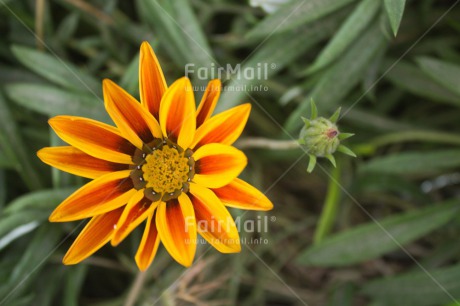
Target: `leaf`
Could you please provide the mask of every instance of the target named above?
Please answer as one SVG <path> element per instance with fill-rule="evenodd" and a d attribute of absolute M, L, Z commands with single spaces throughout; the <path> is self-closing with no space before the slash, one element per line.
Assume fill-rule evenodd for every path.
<path fill-rule="evenodd" d="M 35 211 L 24 211 L 20 213 L 10 214 L 2 214 L 0 221 L 0 237 L 5 236 L 12 231 L 24 225 L 29 224 L 33 222 L 46 220 L 48 212 L 39 212 Z"/>
<path fill-rule="evenodd" d="M 326 66 L 338 58 L 366 28 L 374 18 L 380 7 L 380 2 L 373 0 L 364 0 L 359 4 L 342 25 L 339 30 L 329 42 L 316 59 L 312 66 L 307 69 L 307 73 L 312 73 Z"/>
<path fill-rule="evenodd" d="M 353 0 L 296 0 L 297 1 L 291 1 L 281 7 L 274 13 L 269 15 L 259 23 L 247 34 L 247 38 L 267 37 L 275 33 L 280 34 L 288 31 L 300 26 L 317 20 L 355 1 Z"/>
<path fill-rule="evenodd" d="M 352 47 L 345 52 L 338 61 L 331 66 L 321 77 L 312 91 L 300 104 L 296 110 L 292 112 L 285 124 L 286 129 L 291 133 L 296 132 L 300 127 L 302 123 L 299 117 L 307 113 L 310 99 L 313 98 L 321 110 L 335 108 L 339 101 L 343 99 L 353 87 L 357 85 L 361 79 L 364 72 L 368 67 L 372 59 L 385 44 L 385 39 L 381 31 L 378 23 L 374 21 L 374 24 L 368 28 L 352 46 Z"/>
<path fill-rule="evenodd" d="M 430 305 L 443 305 L 447 303 L 452 302 L 452 298 L 460 299 L 460 283 L 458 280 L 460 277 L 460 265 L 453 265 L 453 266 L 426 271 L 422 271 L 407 273 L 400 275 L 372 281 L 365 283 L 362 290 L 363 294 L 381 302 L 385 305 L 415 305 L 419 306 Z"/>
<path fill-rule="evenodd" d="M 456 149 L 452 149 L 448 150 L 428 151 L 416 151 L 399 153 L 376 158 L 375 158 L 364 164 L 359 169 L 360 174 L 368 173 L 380 173 L 406 175 L 426 175 L 445 171 L 460 166 L 460 150 Z"/>
<path fill-rule="evenodd" d="M 357 226 L 352 229 L 339 233 L 324 240 L 319 244 L 315 245 L 304 252 L 298 257 L 298 262 L 305 265 L 332 267 L 344 266 L 358 263 L 375 258 L 392 251 L 397 250 L 402 246 L 419 238 L 436 229 L 441 227 L 454 217 L 460 207 L 458 201 L 434 205 L 415 211 L 388 217 L 378 223 L 372 222 L 362 225 Z"/>
<path fill-rule="evenodd" d="M 16 45 L 12 47 L 12 52 L 21 63 L 28 68 L 41 76 L 58 85 L 81 92 L 90 92 L 97 97 L 101 90 L 101 83 L 92 77 L 92 76 L 82 72 L 70 63 L 66 62 L 56 55 L 51 55 L 26 47 Z"/>
<path fill-rule="evenodd" d="M 421 68 L 424 73 L 440 85 L 458 95 L 457 101 L 460 100 L 460 65 L 458 65 L 436 59 L 425 57 L 421 57 L 417 59 L 417 62 Z"/>
<path fill-rule="evenodd" d="M 51 117 L 57 115 L 71 115 L 87 117 L 106 122 L 111 122 L 104 108 L 103 101 L 98 99 L 94 96 L 66 91 L 55 87 L 42 85 L 32 84 L 17 83 L 5 86 L 6 92 L 11 99 L 23 106 L 37 112 Z"/>
<path fill-rule="evenodd" d="M 8 104 L 1 93 L 0 96 L 0 141 L 2 150 L 5 156 L 14 167 L 14 168 L 21 177 L 29 189 L 34 190 L 40 189 L 43 186 L 42 181 L 35 164 L 32 163 L 28 154 L 26 145 L 23 140 L 18 126 L 14 120 Z"/>
<path fill-rule="evenodd" d="M 342 18 L 342 14 L 340 13 L 319 21 L 284 34 L 272 37 L 260 46 L 248 60 L 242 64 L 241 70 L 250 69 L 257 69 L 257 65 L 261 63 L 267 63 L 266 74 L 269 77 L 277 73 L 303 54 L 327 37 L 333 34 L 335 30 Z M 243 98 L 247 99 L 247 93 L 242 90 L 227 90 L 222 93 L 219 102 L 216 107 L 216 113 L 223 111 L 240 103 Z M 263 80 L 250 79 L 245 78 L 242 80 L 231 79 L 225 87 L 229 89 L 236 88 L 243 88 L 257 81 L 260 82 Z M 302 37 L 302 39 L 297 38 Z"/>
<path fill-rule="evenodd" d="M 385 7 L 390 23 L 394 36 L 396 36 L 401 22 L 404 10 L 406 0 L 384 0 Z"/>
<path fill-rule="evenodd" d="M 389 80 L 396 85 L 414 94 L 439 102 L 448 103 L 452 105 L 460 106 L 460 101 L 459 97 L 449 90 L 439 85 L 430 78 L 425 75 L 420 69 L 403 61 L 401 61 L 392 67 L 385 76 Z M 392 60 L 387 62 L 384 66 L 388 66 L 392 63 L 396 63 L 396 60 Z M 389 68 L 384 69 L 388 70 Z"/>
<path fill-rule="evenodd" d="M 42 190 L 26 194 L 17 198 L 8 204 L 4 211 L 5 214 L 17 214 L 32 210 L 43 211 L 48 214 L 61 202 L 77 189 L 75 187 L 71 187 L 67 188 L 59 189 L 54 189 Z M 1 230 L 0 235 L 1 237 Z"/>

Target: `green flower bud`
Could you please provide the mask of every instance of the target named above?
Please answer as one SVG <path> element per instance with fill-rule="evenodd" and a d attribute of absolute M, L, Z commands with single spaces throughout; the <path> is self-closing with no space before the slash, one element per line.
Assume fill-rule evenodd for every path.
<path fill-rule="evenodd" d="M 310 160 L 307 170 L 308 172 L 312 172 L 316 164 L 317 157 L 326 157 L 332 164 L 335 168 L 336 164 L 333 154 L 337 151 L 355 157 L 357 156 L 350 150 L 339 142 L 354 135 L 353 134 L 340 132 L 336 124 L 340 114 L 340 108 L 328 119 L 321 117 L 317 117 L 317 109 L 315 104 L 312 99 L 311 106 L 311 118 L 309 119 L 301 117 L 305 124 L 301 130 L 298 142 L 305 150 L 309 154 Z"/>

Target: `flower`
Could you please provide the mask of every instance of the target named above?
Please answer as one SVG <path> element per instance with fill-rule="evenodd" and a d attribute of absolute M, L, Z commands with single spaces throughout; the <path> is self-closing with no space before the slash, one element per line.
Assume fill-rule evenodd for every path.
<path fill-rule="evenodd" d="M 186 78 L 179 79 L 168 88 L 162 70 L 150 45 L 145 42 L 141 45 L 139 70 L 141 103 L 110 80 L 103 81 L 105 107 L 116 127 L 82 117 L 58 116 L 50 119 L 49 123 L 53 129 L 69 146 L 43 148 L 37 153 L 40 159 L 52 167 L 93 180 L 72 194 L 57 207 L 48 219 L 52 222 L 63 222 L 91 218 L 63 258 L 63 264 L 77 264 L 109 242 L 115 247 L 138 226 L 146 220 L 144 232 L 135 257 L 139 270 L 146 270 L 153 260 L 159 246 L 160 241 L 175 260 L 186 267 L 192 264 L 196 248 L 197 232 L 220 252 L 227 253 L 239 252 L 241 248 L 237 228 L 226 206 L 252 210 L 270 210 L 273 205 L 260 191 L 237 177 L 247 165 L 247 159 L 243 152 L 231 146 L 242 132 L 250 112 L 250 104 L 243 104 L 211 117 L 220 94 L 221 85 L 219 80 L 212 80 L 208 85 L 197 110 L 190 81 Z"/>

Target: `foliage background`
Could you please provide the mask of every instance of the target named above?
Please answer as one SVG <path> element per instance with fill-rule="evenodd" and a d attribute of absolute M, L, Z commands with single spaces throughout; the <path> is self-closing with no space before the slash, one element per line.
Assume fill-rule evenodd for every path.
<path fill-rule="evenodd" d="M 105 1 L 64 0 L 0 1 L 0 305 L 382 305 L 457 305 L 460 298 L 459 188 L 460 180 L 460 11 L 458 1 L 348 0 L 293 0 L 271 16 L 243 1 L 208 0 L 167 0 Z M 358 155 L 356 159 L 340 157 L 336 171 L 325 161 L 310 175 L 305 170 L 308 160 L 300 149 L 253 148 L 248 140 L 244 148 L 251 161 L 243 176 L 268 194 L 276 209 L 265 213 L 231 211 L 245 219 L 270 218 L 268 233 L 240 233 L 246 239 L 267 239 L 267 244 L 246 243 L 240 254 L 224 255 L 201 244 L 194 265 L 187 270 L 177 265 L 162 248 L 148 273 L 139 274 L 132 259 L 141 236 L 137 232 L 118 248 L 106 247 L 78 266 L 62 266 L 61 258 L 83 225 L 78 223 L 50 224 L 46 219 L 55 206 L 84 181 L 41 164 L 34 153 L 40 148 L 61 143 L 46 124 L 49 117 L 60 114 L 81 115 L 108 122 L 101 98 L 101 78 L 110 78 L 137 96 L 138 49 L 144 39 L 153 44 L 169 83 L 182 76 L 187 62 L 202 67 L 241 63 L 243 67 L 256 67 L 258 63 L 276 64 L 268 80 L 227 80 L 225 86 L 264 85 L 269 91 L 228 91 L 220 98 L 219 111 L 249 100 L 254 106 L 244 136 L 283 141 L 295 139 L 301 126 L 300 116 L 309 116 L 309 101 L 313 96 L 322 115 L 330 115 L 339 106 L 343 107 L 340 129 L 357 135 L 346 142 Z M 206 83 L 193 78 L 194 85 Z M 401 26 L 394 37 L 401 16 Z"/>

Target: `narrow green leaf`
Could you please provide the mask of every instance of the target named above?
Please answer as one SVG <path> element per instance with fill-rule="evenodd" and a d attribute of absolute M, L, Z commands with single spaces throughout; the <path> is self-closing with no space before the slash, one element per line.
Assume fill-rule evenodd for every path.
<path fill-rule="evenodd" d="M 65 283 L 65 287 L 63 299 L 63 305 L 70 306 L 78 306 L 79 304 L 80 293 L 81 289 L 84 284 L 85 277 L 87 273 L 88 269 L 88 265 L 77 265 L 69 269 L 66 278 Z"/>
<path fill-rule="evenodd" d="M 445 224 L 455 216 L 460 206 L 458 201 L 434 205 L 415 211 L 394 216 L 390 216 L 383 220 L 379 220 L 379 223 L 371 222 L 337 234 L 326 239 L 323 242 L 308 249 L 299 256 L 298 262 L 307 265 L 332 267 L 330 266 L 342 266 L 354 264 L 375 258 L 392 251 L 397 250 L 402 246 L 421 237 Z"/>
<path fill-rule="evenodd" d="M 81 72 L 78 68 L 63 60 L 52 55 L 41 52 L 37 50 L 21 46 L 12 46 L 12 52 L 21 63 L 31 70 L 52 82 L 66 88 L 76 90 L 82 92 L 89 92 L 94 95 L 99 95 L 101 88 L 101 83 L 88 74 Z"/>
<path fill-rule="evenodd" d="M 275 33 L 283 33 L 293 29 L 301 25 L 315 21 L 353 2 L 354 0 L 296 0 L 290 2 L 283 6 L 274 13 L 269 15 L 259 23 L 247 35 L 248 38 L 263 37 L 269 36 Z"/>
<path fill-rule="evenodd" d="M 61 202 L 73 192 L 76 190 L 76 187 L 71 187 L 67 188 L 59 189 L 54 189 L 42 190 L 26 194 L 17 198 L 8 204 L 4 211 L 5 214 L 14 214 L 32 210 L 39 211 L 43 211 L 48 214 Z"/>
<path fill-rule="evenodd" d="M 40 222 L 46 219 L 49 212 L 37 212 L 37 210 L 32 211 L 24 211 L 20 213 L 8 214 L 2 213 L 0 221 L 0 237 L 5 236 L 12 231 L 24 225 L 29 224 L 36 221 Z"/>
<path fill-rule="evenodd" d="M 329 119 L 329 121 L 334 122 L 332 123 L 336 123 L 340 116 L 341 111 L 341 107 L 339 107 Z"/>
<path fill-rule="evenodd" d="M 407 152 L 388 155 L 381 157 L 375 158 L 364 164 L 360 167 L 359 172 L 363 174 L 372 172 L 379 173 L 409 175 L 430 175 L 460 166 L 460 150 L 456 149 L 452 149 L 448 150 Z"/>
<path fill-rule="evenodd" d="M 460 100 L 460 65 L 443 61 L 436 59 L 425 57 L 421 57 L 416 60 L 423 72 L 431 78 L 440 85 L 458 95 L 458 100 Z"/>
<path fill-rule="evenodd" d="M 248 60 L 243 63 L 241 70 L 248 69 L 256 69 L 259 64 L 268 64 L 267 77 L 270 77 L 280 71 L 322 40 L 333 34 L 342 19 L 343 12 L 340 12 L 331 16 L 315 22 L 308 26 L 304 26 L 294 31 L 288 32 L 282 35 L 277 35 L 272 37 L 261 45 Z M 222 93 L 220 100 L 216 108 L 216 112 L 220 112 L 241 103 L 243 99 L 247 99 L 247 93 L 243 90 L 227 90 Z M 226 87 L 230 89 L 235 88 L 237 89 L 247 87 L 256 82 L 260 84 L 263 80 L 248 79 L 244 78 L 243 80 L 230 80 Z M 296 119 L 304 115 L 302 112 Z"/>
<path fill-rule="evenodd" d="M 289 117 L 285 125 L 286 129 L 292 133 L 296 132 L 300 127 L 301 122 L 297 119 L 308 110 L 310 96 L 314 99 L 321 110 L 331 109 L 336 106 L 361 79 L 364 72 L 368 67 L 373 57 L 385 44 L 385 39 L 381 31 L 378 22 L 373 22 L 375 23 L 366 30 L 346 53 L 323 74 L 310 94 Z"/>
<path fill-rule="evenodd" d="M 394 36 L 396 36 L 401 22 L 404 10 L 406 0 L 384 0 L 385 7 L 390 23 Z"/>
<path fill-rule="evenodd" d="M 365 283 L 362 290 L 362 293 L 377 301 L 381 301 L 385 305 L 415 305 L 419 306 L 430 305 L 443 305 L 452 302 L 452 297 L 456 299 L 460 299 L 460 282 L 458 281 L 460 277 L 460 265 L 458 265 L 426 271 L 411 272 L 400 275 L 372 281 Z"/>
<path fill-rule="evenodd" d="M 458 95 L 433 81 L 431 77 L 426 76 L 423 71 L 415 66 L 402 61 L 392 67 L 384 77 L 388 79 L 397 86 L 402 88 L 414 94 L 439 102 L 443 102 L 458 106 L 460 106 L 460 100 Z M 396 60 L 390 60 L 382 67 L 387 67 L 396 62 Z M 389 68 L 384 68 L 385 72 Z"/>
<path fill-rule="evenodd" d="M 106 112 L 102 101 L 91 95 L 87 95 L 66 91 L 55 87 L 33 84 L 19 84 L 6 85 L 6 92 L 12 100 L 25 107 L 40 113 L 51 117 L 57 115 L 73 115 L 87 117 L 105 122 L 111 122 Z"/>
<path fill-rule="evenodd" d="M 43 186 L 42 181 L 35 164 L 31 162 L 26 146 L 21 136 L 19 128 L 14 120 L 7 102 L 0 92 L 0 142 L 2 150 L 8 160 L 13 164 L 15 169 L 24 181 L 28 188 L 32 190 L 40 189 Z"/>
<path fill-rule="evenodd" d="M 317 160 L 316 156 L 315 156 L 311 154 L 309 156 L 309 163 L 307 168 L 307 172 L 310 173 L 314 170 Z"/>
<path fill-rule="evenodd" d="M 343 53 L 353 42 L 369 25 L 374 18 L 380 7 L 380 1 L 370 0 L 364 0 L 356 7 L 352 14 L 350 14 L 339 30 L 329 42 L 316 59 L 312 66 L 306 70 L 310 74 L 326 66 L 341 56 Z"/>

